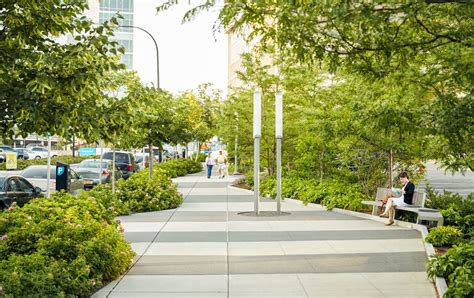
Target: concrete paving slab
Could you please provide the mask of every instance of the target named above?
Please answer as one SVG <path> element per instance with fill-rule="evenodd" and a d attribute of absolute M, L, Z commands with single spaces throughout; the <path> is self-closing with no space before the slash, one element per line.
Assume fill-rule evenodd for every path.
<path fill-rule="evenodd" d="M 251 296 L 254 295 L 259 295 L 260 293 L 290 296 L 306 296 L 305 291 L 296 274 L 252 274 L 248 275 L 232 274 L 229 277 L 229 292 L 235 295 L 244 294 Z"/>
<path fill-rule="evenodd" d="M 135 293 L 150 292 L 180 293 L 185 292 L 196 293 L 219 292 L 226 293 L 228 288 L 228 275 L 126 275 L 116 287 L 116 292 L 137 292 Z"/>
<path fill-rule="evenodd" d="M 417 297 L 435 297 L 434 287 L 426 277 L 425 268 L 426 256 L 419 232 L 397 226 L 386 227 L 381 223 L 327 211 L 322 206 L 311 204 L 307 206 L 296 200 L 285 200 L 282 206 L 284 211 L 291 211 L 291 215 L 276 217 L 254 217 L 239 215 L 238 211 L 253 211 L 253 196 L 249 191 L 227 187 L 234 178 L 208 179 L 202 173 L 174 179 L 185 196 L 185 202 L 176 210 L 135 214 L 121 218 L 126 231 L 125 238 L 132 242 L 132 247 L 139 255 L 130 271 L 116 286 L 109 297 L 338 297 L 385 297 L 394 296 Z M 275 201 L 262 197 L 260 210 L 276 210 Z M 114 287 L 109 287 L 98 292 L 96 297 L 105 297 Z"/>
<path fill-rule="evenodd" d="M 192 231 L 201 232 L 205 231 L 210 232 L 218 232 L 227 231 L 227 222 L 168 222 L 161 231 L 166 232 L 194 232 Z"/>
<path fill-rule="evenodd" d="M 225 275 L 228 273 L 227 262 L 227 256 L 201 256 L 191 255 L 175 256 L 177 255 L 169 256 L 154 256 L 146 255 L 139 260 L 128 273 L 130 275 Z"/>
<path fill-rule="evenodd" d="M 227 232 L 160 232 L 155 241 L 156 242 L 227 242 Z"/>
<path fill-rule="evenodd" d="M 164 222 L 124 222 L 123 221 L 122 226 L 124 228 L 124 232 L 157 232 L 161 230 L 165 224 Z"/>
<path fill-rule="evenodd" d="M 171 256 L 178 255 L 189 255 L 204 256 L 202 255 L 212 256 L 227 255 L 227 243 L 215 242 L 197 242 L 175 243 L 169 243 L 160 242 L 156 243 L 152 243 L 145 255 L 167 255 Z"/>

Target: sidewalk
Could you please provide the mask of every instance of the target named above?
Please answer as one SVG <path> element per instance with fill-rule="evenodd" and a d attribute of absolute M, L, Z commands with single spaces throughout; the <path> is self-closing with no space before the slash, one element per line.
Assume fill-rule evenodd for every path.
<path fill-rule="evenodd" d="M 231 178 L 220 180 L 215 176 L 209 180 L 202 173 L 174 179 L 185 198 L 183 205 L 175 210 L 145 213 L 122 217 L 125 235 L 138 255 L 132 268 L 123 278 L 113 282 L 98 292 L 93 297 L 330 297 L 436 297 L 436 292 L 432 283 L 426 278 L 425 265 L 426 256 L 419 232 L 396 226 L 387 227 L 380 223 L 326 211 L 319 205 L 305 206 L 293 201 L 283 201 L 282 210 L 292 214 L 276 217 L 256 217 L 239 215 L 238 211 L 253 211 L 253 195 L 248 191 L 228 187 Z M 261 210 L 275 210 L 275 201 L 262 199 Z"/>

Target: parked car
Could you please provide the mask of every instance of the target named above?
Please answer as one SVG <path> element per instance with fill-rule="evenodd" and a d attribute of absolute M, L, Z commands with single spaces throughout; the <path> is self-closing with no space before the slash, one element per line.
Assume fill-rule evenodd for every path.
<path fill-rule="evenodd" d="M 6 153 L 7 153 L 11 152 L 16 153 L 16 152 L 12 147 L 4 145 L 0 146 L 0 161 L 3 162 L 6 160 Z"/>
<path fill-rule="evenodd" d="M 115 174 L 115 180 L 122 178 L 122 173 L 117 166 L 113 167 L 111 160 L 102 160 L 102 167 L 100 167 L 100 159 L 86 159 L 81 162 L 74 167 L 74 170 L 84 182 L 84 189 L 91 189 L 98 184 L 102 184 L 111 183 L 113 175 Z"/>
<path fill-rule="evenodd" d="M 34 153 L 28 149 L 24 148 L 16 148 L 15 150 L 17 153 L 17 158 L 19 159 L 26 160 L 30 159 L 31 158 L 29 157 L 34 155 Z"/>
<path fill-rule="evenodd" d="M 33 158 L 30 155 L 30 159 L 34 159 L 47 158 L 48 156 L 48 149 L 43 147 L 29 147 L 29 149 L 32 153 Z M 51 151 L 50 154 L 51 157 L 57 157 L 58 155 L 59 154 L 55 151 Z"/>
<path fill-rule="evenodd" d="M 0 176 L 0 210 L 7 209 L 14 202 L 21 206 L 30 200 L 37 197 L 41 196 L 41 190 L 39 187 L 35 187 L 23 177 L 16 175 L 8 175 L 4 176 Z"/>
<path fill-rule="evenodd" d="M 134 173 L 138 171 L 139 171 L 139 166 L 136 164 L 135 159 L 132 153 L 123 151 L 116 151 L 115 154 L 115 163 L 122 173 L 122 178 L 127 179 Z M 113 158 L 113 152 L 107 152 L 102 155 L 102 159 L 108 160 L 112 160 Z"/>
<path fill-rule="evenodd" d="M 135 161 L 139 168 L 139 170 L 142 170 L 148 167 L 149 163 L 149 153 L 136 153 L 134 157 L 135 157 Z M 158 156 L 154 156 L 153 162 L 156 163 L 160 162 L 159 161 Z"/>
<path fill-rule="evenodd" d="M 56 166 L 51 165 L 50 176 L 51 180 L 49 186 L 47 185 L 47 165 L 31 165 L 21 172 L 21 175 L 36 187 L 40 187 L 43 192 L 46 192 L 47 188 L 49 187 L 51 191 L 56 191 Z M 68 192 L 75 195 L 84 190 L 84 181 L 80 179 L 79 175 L 73 170 L 69 167 L 70 183 Z"/>

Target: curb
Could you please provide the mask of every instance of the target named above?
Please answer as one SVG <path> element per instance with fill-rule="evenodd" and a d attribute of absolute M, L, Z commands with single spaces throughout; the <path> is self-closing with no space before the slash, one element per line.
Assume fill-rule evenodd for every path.
<path fill-rule="evenodd" d="M 428 230 L 425 226 L 418 224 L 395 220 L 395 225 L 407 228 L 418 230 L 421 234 L 425 249 L 426 254 L 428 259 L 432 259 L 435 255 L 435 251 L 433 245 L 424 241 L 428 234 Z M 335 208 L 331 210 L 338 213 L 357 217 L 377 221 L 385 224 L 386 220 L 376 216 L 343 209 Z M 439 297 L 443 297 L 448 288 L 445 279 L 442 277 L 434 277 L 433 280 Z"/>

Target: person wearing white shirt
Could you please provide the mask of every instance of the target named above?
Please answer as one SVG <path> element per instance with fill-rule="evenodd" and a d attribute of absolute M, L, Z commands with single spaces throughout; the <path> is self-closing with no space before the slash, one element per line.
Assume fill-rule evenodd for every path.
<path fill-rule="evenodd" d="M 212 157 L 211 159 L 211 154 L 210 152 L 206 158 L 205 163 L 207 167 L 207 175 L 208 179 L 210 179 L 212 171 L 212 169 L 215 164 L 215 161 Z"/>

